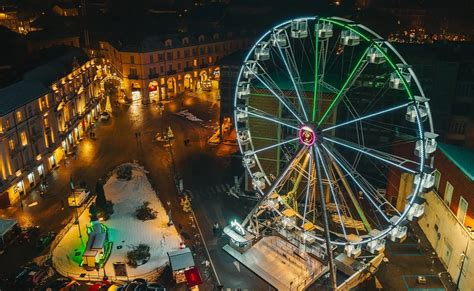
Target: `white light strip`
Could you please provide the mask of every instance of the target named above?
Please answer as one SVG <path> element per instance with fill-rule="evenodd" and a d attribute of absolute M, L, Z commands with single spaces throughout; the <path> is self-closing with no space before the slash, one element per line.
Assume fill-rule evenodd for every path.
<path fill-rule="evenodd" d="M 338 214 L 340 218 L 340 222 L 344 235 L 344 236 L 347 240 L 347 235 L 341 215 L 337 200 L 334 191 L 333 186 L 330 180 L 329 175 L 329 174 L 325 165 L 325 163 L 322 157 L 318 147 L 316 146 L 315 148 L 322 165 L 324 172 L 327 178 L 331 193 L 333 197 L 334 201 L 336 205 L 336 209 Z"/>
<path fill-rule="evenodd" d="M 322 129 L 321 132 L 329 131 L 330 130 L 343 126 L 360 121 L 366 119 L 380 115 L 386 113 L 406 107 L 411 104 L 413 103 L 411 102 L 407 102 L 409 103 L 402 104 L 398 106 L 380 111 L 381 112 L 376 112 L 356 119 L 341 123 L 342 124 L 337 124 L 333 126 Z"/>
<path fill-rule="evenodd" d="M 302 125 L 304 123 L 299 117 L 286 103 L 274 90 L 270 88 L 268 84 L 261 79 L 258 75 L 254 74 L 254 75 L 269 91 L 285 106 L 293 115 Z"/>
<path fill-rule="evenodd" d="M 279 120 L 268 117 L 251 112 L 247 110 L 238 109 L 238 111 L 243 112 L 256 117 L 270 121 L 286 126 L 294 129 L 299 130 L 299 128 L 295 126 L 293 126 L 289 124 L 279 121 Z"/>
<path fill-rule="evenodd" d="M 273 145 L 263 148 L 253 151 L 251 154 L 255 154 L 259 152 L 260 152 L 273 148 L 286 144 L 292 142 L 299 140 L 299 138 L 294 138 L 290 140 L 289 140 Z"/>
<path fill-rule="evenodd" d="M 393 162 L 371 153 L 367 150 L 358 149 L 358 148 L 342 143 L 327 137 L 325 137 L 324 140 L 327 140 L 331 142 L 359 152 L 367 155 L 384 162 L 399 168 L 413 174 L 416 174 L 417 172 L 413 170 Z"/>
<path fill-rule="evenodd" d="M 385 215 L 383 211 L 375 202 L 372 198 L 365 190 L 360 184 L 351 174 L 343 164 L 328 150 L 324 144 L 321 144 L 322 146 L 326 151 L 337 163 L 351 178 L 354 182 L 362 191 L 369 200 L 376 208 L 379 212 L 384 218 L 387 222 L 391 223 L 387 216 Z"/>
<path fill-rule="evenodd" d="M 282 51 L 280 46 L 277 41 L 278 49 L 279 51 L 286 68 L 289 74 L 294 87 L 301 107 L 306 121 L 308 121 L 308 117 L 306 111 L 304 107 L 303 101 L 301 97 L 298 89 L 294 79 L 293 75 L 285 58 Z M 287 40 L 288 42 L 289 44 L 289 40 Z"/>

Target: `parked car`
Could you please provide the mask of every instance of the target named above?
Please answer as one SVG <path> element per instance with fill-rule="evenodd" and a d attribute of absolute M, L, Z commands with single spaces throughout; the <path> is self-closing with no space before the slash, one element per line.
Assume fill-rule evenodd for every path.
<path fill-rule="evenodd" d="M 70 291 L 77 290 L 80 285 L 77 281 L 67 278 L 60 277 L 50 281 L 41 287 L 40 290 L 53 290 L 66 291 Z"/>
<path fill-rule="evenodd" d="M 166 288 L 161 285 L 161 284 L 154 282 L 149 282 L 147 285 L 148 291 L 166 291 Z"/>
<path fill-rule="evenodd" d="M 110 115 L 107 111 L 103 111 L 105 112 L 100 113 L 100 119 L 104 121 L 105 121 L 110 119 Z"/>
<path fill-rule="evenodd" d="M 36 249 L 39 251 L 41 251 L 45 249 L 53 240 L 56 234 L 53 232 L 48 232 L 48 233 L 41 235 L 38 240 L 36 244 Z"/>
<path fill-rule="evenodd" d="M 39 236 L 39 232 L 40 232 L 39 226 L 28 226 L 30 227 L 25 227 L 21 229 L 21 233 L 20 233 L 18 238 L 17 241 L 21 243 L 27 242 L 29 243 L 30 242 Z"/>
<path fill-rule="evenodd" d="M 19 272 L 17 274 L 14 281 L 16 285 L 21 286 L 34 286 L 38 284 L 46 277 L 48 273 L 48 269 L 46 268 L 40 268 L 36 263 L 32 262 L 29 263 L 21 267 Z"/>

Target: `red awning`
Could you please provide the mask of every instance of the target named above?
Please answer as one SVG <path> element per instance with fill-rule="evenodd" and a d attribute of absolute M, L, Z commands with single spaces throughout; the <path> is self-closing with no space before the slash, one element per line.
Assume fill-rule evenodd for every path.
<path fill-rule="evenodd" d="M 199 270 L 195 267 L 194 267 L 185 271 L 185 276 L 187 281 L 188 287 L 191 287 L 202 284 L 202 280 L 200 276 Z"/>

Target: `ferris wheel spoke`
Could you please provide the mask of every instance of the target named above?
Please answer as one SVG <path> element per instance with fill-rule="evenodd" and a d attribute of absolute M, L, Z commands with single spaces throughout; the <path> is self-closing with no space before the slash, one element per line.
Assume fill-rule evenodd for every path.
<path fill-rule="evenodd" d="M 315 25 L 315 48 L 314 52 L 315 56 L 314 75 L 314 81 L 313 98 L 313 102 L 312 121 L 314 122 L 316 118 L 317 103 L 317 99 L 319 83 L 318 77 L 319 71 L 319 32 L 318 34 L 319 28 L 319 20 L 318 20 Z"/>
<path fill-rule="evenodd" d="M 368 192 L 365 187 L 362 186 L 362 185 L 355 176 L 362 177 L 358 172 L 349 165 L 346 163 L 344 163 L 338 158 L 323 144 L 321 145 L 331 158 L 335 160 L 338 165 L 351 179 L 358 187 L 369 201 L 378 211 L 386 221 L 390 223 L 390 219 L 386 216 L 384 212 L 381 208 L 382 204 L 377 204 L 373 197 Z"/>
<path fill-rule="evenodd" d="M 347 234 L 341 214 L 340 209 L 341 209 L 339 205 L 338 200 L 336 197 L 334 189 L 333 184 L 332 182 L 325 164 L 325 161 L 322 156 L 318 146 L 315 146 L 316 155 L 319 159 L 321 163 L 323 170 L 327 179 L 331 194 L 333 198 L 334 202 L 336 206 L 336 210 L 339 217 L 339 221 L 345 238 L 347 239 Z"/>
<path fill-rule="evenodd" d="M 262 148 L 255 150 L 251 151 L 252 154 L 254 154 L 268 150 L 278 147 L 279 147 L 286 144 L 297 141 L 299 140 L 298 136 L 297 138 L 295 138 L 278 143 L 273 145 Z"/>
<path fill-rule="evenodd" d="M 237 111 L 242 112 L 255 117 L 258 118 L 273 122 L 284 126 L 298 130 L 299 128 L 295 126 L 284 122 L 276 118 L 265 112 L 259 110 L 257 114 L 255 111 L 254 111 L 238 109 Z M 270 115 L 271 117 L 267 116 Z"/>
<path fill-rule="evenodd" d="M 400 169 L 413 174 L 418 172 L 402 165 L 406 164 L 412 164 L 416 165 L 417 163 L 411 160 L 400 157 L 370 148 L 352 143 L 345 140 L 339 139 L 341 141 L 328 137 L 326 137 L 323 139 L 330 142 L 355 151 L 371 157 L 390 165 L 394 166 Z"/>
<path fill-rule="evenodd" d="M 341 182 L 346 191 L 347 195 L 348 195 L 351 202 L 362 222 L 364 227 L 367 232 L 370 232 L 372 228 L 360 204 L 358 199 L 355 194 L 352 188 L 346 178 L 346 176 L 337 163 L 334 159 L 329 156 L 330 164 L 335 172 L 334 171 L 334 175 L 338 174 L 339 178 L 334 180 L 338 183 Z M 347 204 L 343 196 L 341 196 L 343 200 Z M 351 208 L 348 207 L 349 213 Z M 350 217 L 352 218 L 352 214 Z M 358 231 L 356 227 L 357 233 Z"/>
<path fill-rule="evenodd" d="M 286 101 L 282 98 L 285 98 L 281 96 L 274 91 L 260 76 L 256 75 L 254 75 L 260 82 L 265 87 L 273 94 L 288 111 L 302 124 L 304 123 L 303 121 L 295 111 L 295 110 L 291 108 L 293 106 L 288 105 Z"/>
<path fill-rule="evenodd" d="M 336 96 L 330 104 L 318 122 L 318 126 L 324 123 L 334 108 L 339 102 L 340 100 L 350 88 L 354 82 L 362 72 L 368 63 L 366 60 L 367 58 L 366 56 L 372 45 L 368 46 L 359 59 L 341 88 L 338 92 Z"/>
<path fill-rule="evenodd" d="M 383 110 L 376 112 L 360 117 L 332 126 L 322 129 L 321 132 L 329 131 L 337 128 L 355 123 L 361 121 L 380 115 L 388 113 L 392 111 L 398 110 L 404 108 L 405 108 L 409 105 L 413 103 L 412 102 L 408 102 L 394 107 Z"/>
<path fill-rule="evenodd" d="M 307 120 L 308 122 L 308 116 L 300 93 L 301 89 L 302 88 L 298 88 L 295 78 L 296 79 L 300 80 L 300 77 L 296 68 L 293 51 L 292 51 L 290 46 L 282 49 L 282 48 L 278 43 L 278 51 L 288 73 L 292 83 L 299 102 L 302 111 L 306 122 Z M 296 72 L 296 76 L 294 76 L 294 75 L 291 68 L 290 69 L 289 63 L 291 63 L 293 68 Z M 287 39 L 288 44 L 289 42 L 289 38 L 285 31 L 285 33 Z M 284 51 L 285 53 L 282 52 Z"/>
<path fill-rule="evenodd" d="M 308 175 L 306 191 L 304 206 L 303 217 L 302 223 L 302 227 L 304 226 L 306 219 L 307 211 L 308 207 L 308 203 L 311 190 L 312 180 L 313 156 L 311 151 L 309 151 L 309 156 Z"/>
<path fill-rule="evenodd" d="M 297 163 L 301 158 L 307 150 L 307 148 L 305 147 L 301 147 L 300 149 L 292 159 L 287 165 L 286 167 L 267 192 L 262 194 L 267 196 L 272 194 L 278 187 L 282 185 L 282 181 L 287 177 L 293 168 L 295 163 Z M 247 216 L 242 223 L 244 227 L 251 219 L 255 213 L 259 208 L 259 207 L 265 200 L 266 199 L 261 199 L 255 206 L 253 209 Z"/>

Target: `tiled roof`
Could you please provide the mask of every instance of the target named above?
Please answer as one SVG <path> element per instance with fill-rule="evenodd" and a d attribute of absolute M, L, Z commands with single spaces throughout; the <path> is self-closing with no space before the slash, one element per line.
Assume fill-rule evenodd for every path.
<path fill-rule="evenodd" d="M 50 89 L 42 83 L 38 81 L 29 81 L 23 80 L 18 82 L 4 88 L 0 89 L 0 117 L 14 110 L 19 107 L 32 101 L 39 97 L 48 93 Z"/>
<path fill-rule="evenodd" d="M 87 56 L 82 50 L 75 48 L 67 50 L 69 51 L 47 63 L 30 70 L 23 74 L 22 80 L 0 89 L 0 115 L 3 115 L 14 110 L 19 107 L 24 105 L 46 94 L 51 91 L 49 87 L 54 82 L 65 76 L 72 71 L 73 60 L 76 59 L 78 64 L 82 64 L 87 60 Z"/>
<path fill-rule="evenodd" d="M 449 144 L 445 144 L 439 143 L 438 146 L 439 150 L 462 171 L 471 181 L 474 181 L 474 150 L 461 147 Z"/>

